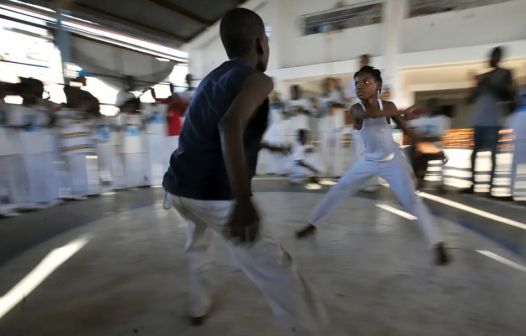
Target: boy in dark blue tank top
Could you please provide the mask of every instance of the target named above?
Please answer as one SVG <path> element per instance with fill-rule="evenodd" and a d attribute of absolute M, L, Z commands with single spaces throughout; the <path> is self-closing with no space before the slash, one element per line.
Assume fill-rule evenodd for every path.
<path fill-rule="evenodd" d="M 193 324 L 202 324 L 211 306 L 212 289 L 211 268 L 213 261 L 212 235 L 213 231 L 227 239 L 228 246 L 244 271 L 265 295 L 274 313 L 285 330 L 295 335 L 320 335 L 327 330 L 328 323 L 323 306 L 313 291 L 302 278 L 290 256 L 277 241 L 268 227 L 260 218 L 252 198 L 250 183 L 256 169 L 258 153 L 267 124 L 269 103 L 268 97 L 273 88 L 273 80 L 264 74 L 269 60 L 269 45 L 262 19 L 255 13 L 247 9 L 237 8 L 226 14 L 220 23 L 220 36 L 229 59 L 204 78 L 197 89 L 190 105 L 180 136 L 178 149 L 171 156 L 170 167 L 165 175 L 163 184 L 167 194 L 167 201 L 188 221 L 186 251 L 190 269 L 190 299 L 189 314 Z"/>

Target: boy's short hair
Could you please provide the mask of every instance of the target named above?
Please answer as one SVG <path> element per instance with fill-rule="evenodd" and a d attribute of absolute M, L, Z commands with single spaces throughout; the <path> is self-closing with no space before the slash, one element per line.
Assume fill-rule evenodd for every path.
<path fill-rule="evenodd" d="M 222 43 L 229 58 L 233 58 L 248 55 L 250 52 L 251 44 L 254 39 L 261 38 L 265 33 L 265 27 L 262 19 L 258 14 L 250 10 L 243 8 L 237 8 L 228 12 L 222 19 L 220 25 L 220 35 Z"/>

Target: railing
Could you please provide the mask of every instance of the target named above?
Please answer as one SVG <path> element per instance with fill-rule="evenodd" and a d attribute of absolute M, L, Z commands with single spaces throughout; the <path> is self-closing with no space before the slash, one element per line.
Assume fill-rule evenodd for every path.
<path fill-rule="evenodd" d="M 501 3 L 506 2 L 512 0 L 409 0 L 409 17 L 414 17 L 423 16 L 446 12 L 452 11 L 456 11 L 471 8 Z"/>

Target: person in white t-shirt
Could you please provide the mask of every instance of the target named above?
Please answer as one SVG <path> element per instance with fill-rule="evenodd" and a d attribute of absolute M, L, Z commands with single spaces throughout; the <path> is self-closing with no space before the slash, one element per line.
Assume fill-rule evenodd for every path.
<path fill-rule="evenodd" d="M 334 177 L 340 176 L 344 173 L 343 164 L 343 136 L 345 132 L 344 98 L 342 92 L 341 87 L 336 79 L 332 78 L 326 78 L 322 83 L 322 95 L 318 100 L 318 104 L 323 110 L 323 116 L 318 123 L 318 129 L 321 146 L 321 153 L 324 170 L 327 176 Z"/>
<path fill-rule="evenodd" d="M 314 182 L 317 182 L 316 176 L 319 176 L 319 171 L 309 162 L 308 157 L 309 153 L 312 152 L 312 148 L 307 144 L 308 135 L 308 131 L 304 129 L 298 130 L 298 135 L 296 141 L 294 141 L 292 148 L 292 164 L 290 178 L 290 182 L 294 184 L 298 184 L 302 183 L 307 176 L 311 176 Z"/>
<path fill-rule="evenodd" d="M 298 85 L 293 85 L 291 88 L 291 99 L 288 103 L 288 111 L 291 116 L 290 123 L 289 136 L 293 138 L 295 137 L 299 129 L 310 129 L 310 115 L 312 108 L 310 100 L 303 97 L 303 93 L 301 87 Z"/>

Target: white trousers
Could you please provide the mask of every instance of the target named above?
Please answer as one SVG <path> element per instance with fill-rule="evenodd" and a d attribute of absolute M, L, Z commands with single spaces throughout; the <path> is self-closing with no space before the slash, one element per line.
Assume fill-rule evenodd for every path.
<path fill-rule="evenodd" d="M 143 137 L 145 140 L 145 144 L 143 148 L 145 148 L 144 157 L 144 170 L 146 178 L 146 185 L 161 185 L 163 180 L 164 174 L 166 172 L 165 167 L 165 157 L 164 159 L 165 152 L 164 145 L 166 145 L 165 138 L 163 135 L 157 134 L 147 134 Z"/>
<path fill-rule="evenodd" d="M 263 293 L 269 304 L 272 311 L 279 321 L 282 327 L 292 335 L 300 336 L 321 335 L 329 326 L 328 319 L 323 305 L 316 294 L 299 273 L 291 257 L 283 248 L 265 223 L 261 223 L 259 239 L 251 246 L 245 245 L 236 245 L 227 241 L 227 246 L 245 273 L 258 287 Z M 212 285 L 213 249 L 212 245 L 213 233 L 222 237 L 222 230 L 229 218 L 233 205 L 233 201 L 203 201 L 184 198 L 168 194 L 169 201 L 187 222 L 185 251 L 189 262 L 190 286 L 190 308 L 189 315 L 194 316 L 202 316 L 207 313 L 211 305 Z"/>
<path fill-rule="evenodd" d="M 99 173 L 99 178 L 102 183 L 113 183 L 112 170 L 113 148 L 111 142 L 103 142 L 99 141 L 96 146 L 97 162 Z"/>
<path fill-rule="evenodd" d="M 131 188 L 140 187 L 145 185 L 145 178 L 143 160 L 143 153 L 134 153 L 130 154 L 123 154 L 124 172 L 124 176 L 126 184 L 126 187 Z"/>
<path fill-rule="evenodd" d="M 167 136 L 165 137 L 164 138 L 164 152 L 162 160 L 163 164 L 163 172 L 166 172 L 170 166 L 170 159 L 173 152 L 178 148 L 179 144 L 179 136 Z"/>
<path fill-rule="evenodd" d="M 67 173 L 69 177 L 71 189 L 71 196 L 76 197 L 86 197 L 89 193 L 88 168 L 85 154 L 69 154 L 65 156 Z"/>
<path fill-rule="evenodd" d="M 341 203 L 348 198 L 356 194 L 359 190 L 371 177 L 376 176 L 384 178 L 389 184 L 402 203 L 417 220 L 420 228 L 423 232 L 428 245 L 432 248 L 441 242 L 435 221 L 427 207 L 415 192 L 414 178 L 411 168 L 399 150 L 392 160 L 383 162 L 367 161 L 362 158 L 352 166 L 346 174 L 331 189 L 318 204 L 311 215 L 310 223 L 317 226 L 334 211 L 338 208 Z"/>
<path fill-rule="evenodd" d="M 1 157 L 1 164 L 3 167 L 2 171 L 8 174 L 4 176 L 5 182 L 8 186 L 9 192 L 9 202 L 21 205 L 25 205 L 31 203 L 31 199 L 29 178 L 23 155 L 12 155 L 10 156 L 5 156 Z"/>

